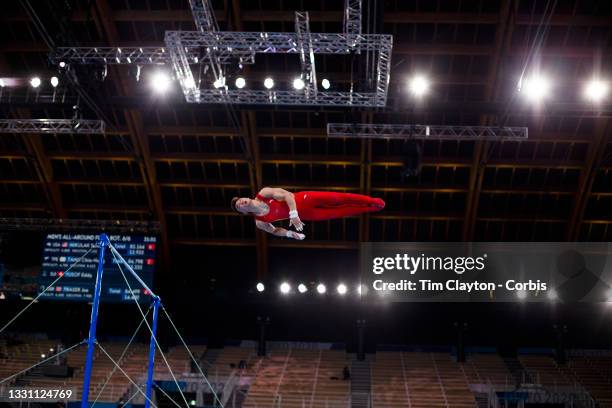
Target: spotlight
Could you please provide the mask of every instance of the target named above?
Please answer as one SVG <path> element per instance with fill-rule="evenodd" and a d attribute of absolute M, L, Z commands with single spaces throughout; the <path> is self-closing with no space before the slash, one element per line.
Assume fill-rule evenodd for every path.
<path fill-rule="evenodd" d="M 265 88 L 270 89 L 272 89 L 274 86 L 274 80 L 272 78 L 268 77 L 266 79 L 265 77 L 264 84 Z"/>
<path fill-rule="evenodd" d="M 417 75 L 411 79 L 409 84 L 409 88 L 412 94 L 417 97 L 421 97 L 425 95 L 428 91 L 430 86 L 428 79 L 421 75 Z"/>
<path fill-rule="evenodd" d="M 224 77 L 220 77 L 213 82 L 213 86 L 218 89 L 219 88 L 221 88 L 225 86 L 225 79 Z"/>
<path fill-rule="evenodd" d="M 281 293 L 286 294 L 290 293 L 291 287 L 288 282 L 284 282 L 280 285 L 280 289 Z"/>
<path fill-rule="evenodd" d="M 30 85 L 34 88 L 36 88 L 40 86 L 41 82 L 40 78 L 38 77 L 32 77 L 30 81 Z"/>
<path fill-rule="evenodd" d="M 167 73 L 162 71 L 158 71 L 152 75 L 151 80 L 151 85 L 153 89 L 156 93 L 162 94 L 168 91 L 169 87 L 170 89 L 171 80 Z"/>
<path fill-rule="evenodd" d="M 56 76 L 52 76 L 54 77 L 51 77 L 50 82 L 51 84 L 54 88 L 58 86 L 59 82 L 59 80 Z"/>
<path fill-rule="evenodd" d="M 357 292 L 360 296 L 362 293 L 362 285 L 358 285 L 356 291 L 357 289 Z"/>
<path fill-rule="evenodd" d="M 46 354 L 42 353 L 44 354 L 41 354 L 41 358 L 43 359 L 46 358 Z"/>
<path fill-rule="evenodd" d="M 6 84 L 4 80 L 5 79 L 0 78 L 0 88 L 2 88 L 6 86 Z"/>
<path fill-rule="evenodd" d="M 324 284 L 320 283 L 321 284 L 318 284 L 316 289 L 319 294 L 324 294 L 326 291 L 326 286 Z"/>
<path fill-rule="evenodd" d="M 606 97 L 608 90 L 608 84 L 602 81 L 596 80 L 591 80 L 587 85 L 584 92 L 586 98 L 593 102 L 599 102 Z"/>
<path fill-rule="evenodd" d="M 546 98 L 549 94 L 551 85 L 549 80 L 542 76 L 536 75 L 525 79 L 520 80 L 518 86 L 518 91 L 524 94 L 527 99 L 532 102 L 539 102 Z"/>
<path fill-rule="evenodd" d="M 297 78 L 293 80 L 293 85 L 294 89 L 299 90 L 300 90 L 304 89 L 305 85 L 304 81 L 300 78 Z"/>
<path fill-rule="evenodd" d="M 346 285 L 341 283 L 337 286 L 337 290 L 338 294 L 343 295 L 345 295 L 347 292 L 347 287 Z"/>
<path fill-rule="evenodd" d="M 190 406 L 196 406 L 196 400 L 190 400 Z"/>
<path fill-rule="evenodd" d="M 309 290 L 308 289 L 305 284 L 301 283 L 300 283 L 298 287 L 299 294 L 300 293 L 305 293 Z"/>
<path fill-rule="evenodd" d="M 187 88 L 194 89 L 195 87 L 195 81 L 191 78 L 186 78 L 184 82 L 184 86 Z"/>
<path fill-rule="evenodd" d="M 66 62 L 62 61 L 59 62 L 59 67 L 61 68 L 65 68 L 66 66 Z"/>
<path fill-rule="evenodd" d="M 256 286 L 256 290 L 259 292 L 263 292 L 265 289 L 265 287 L 263 283 L 259 282 Z"/>
<path fill-rule="evenodd" d="M 246 83 L 245 79 L 242 77 L 238 77 L 237 79 L 236 77 L 235 84 L 236 88 L 241 89 L 245 87 Z"/>
<path fill-rule="evenodd" d="M 330 88 L 331 85 L 329 80 L 325 78 L 321 82 L 322 87 L 326 90 Z"/>
<path fill-rule="evenodd" d="M 547 291 L 547 298 L 551 301 L 556 301 L 558 298 L 558 293 L 553 289 Z"/>

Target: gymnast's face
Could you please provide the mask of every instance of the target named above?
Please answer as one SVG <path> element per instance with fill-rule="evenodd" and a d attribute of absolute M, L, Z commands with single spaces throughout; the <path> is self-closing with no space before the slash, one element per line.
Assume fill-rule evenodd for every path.
<path fill-rule="evenodd" d="M 244 198 L 240 198 L 236 201 L 235 206 L 238 211 L 242 213 L 248 213 L 251 206 L 251 201 L 253 201 L 249 198 L 243 197 Z"/>

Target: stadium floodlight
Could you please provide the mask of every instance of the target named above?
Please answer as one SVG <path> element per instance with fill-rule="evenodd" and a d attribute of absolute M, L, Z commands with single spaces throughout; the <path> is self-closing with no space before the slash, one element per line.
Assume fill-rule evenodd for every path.
<path fill-rule="evenodd" d="M 280 286 L 280 290 L 282 294 L 287 294 L 290 292 L 291 288 L 290 284 L 286 282 L 282 282 Z"/>
<path fill-rule="evenodd" d="M 552 302 L 558 300 L 558 294 L 556 290 L 552 289 L 551 289 L 547 291 L 547 298 Z"/>
<path fill-rule="evenodd" d="M 347 292 L 347 286 L 345 284 L 341 283 L 337 286 L 337 291 L 339 295 L 345 295 Z"/>
<path fill-rule="evenodd" d="M 299 78 L 295 78 L 293 81 L 293 88 L 297 90 L 303 90 L 305 86 L 305 83 L 303 79 Z"/>
<path fill-rule="evenodd" d="M 272 78 L 268 77 L 264 79 L 264 87 L 267 89 L 272 89 L 274 86 L 274 81 Z"/>
<path fill-rule="evenodd" d="M 245 87 L 246 85 L 246 80 L 242 77 L 238 77 L 237 79 L 236 77 L 235 84 L 236 88 L 241 89 Z"/>
<path fill-rule="evenodd" d="M 0 88 L 2 88 L 6 86 L 6 84 L 3 78 L 0 78 Z"/>
<path fill-rule="evenodd" d="M 428 79 L 422 75 L 416 75 L 410 80 L 409 85 L 410 92 L 416 97 L 422 97 L 429 91 L 430 83 Z"/>
<path fill-rule="evenodd" d="M 331 85 L 330 81 L 326 78 L 324 78 L 323 80 L 322 78 L 321 84 L 323 88 L 323 89 L 327 90 L 329 89 Z"/>
<path fill-rule="evenodd" d="M 223 77 L 219 77 L 213 82 L 213 86 L 217 89 L 221 88 L 225 86 L 225 78 Z"/>
<path fill-rule="evenodd" d="M 58 86 L 59 82 L 59 81 L 58 77 L 54 76 L 52 78 L 51 76 L 50 82 L 51 84 L 54 88 Z"/>
<path fill-rule="evenodd" d="M 257 282 L 256 288 L 258 292 L 263 292 L 265 289 L 265 285 L 263 283 L 259 282 L 258 284 Z"/>
<path fill-rule="evenodd" d="M 38 77 L 34 77 L 30 79 L 30 84 L 33 88 L 37 88 L 39 87 L 41 83 L 41 79 Z"/>
<path fill-rule="evenodd" d="M 299 293 L 306 293 L 308 290 L 307 286 L 305 284 L 301 283 L 298 285 L 298 289 Z"/>
<path fill-rule="evenodd" d="M 59 63 L 59 67 L 61 68 L 65 68 L 66 66 L 66 62 L 64 61 L 60 61 Z"/>
<path fill-rule="evenodd" d="M 536 103 L 546 99 L 549 95 L 551 87 L 550 79 L 540 75 L 535 75 L 530 77 L 520 80 L 518 86 L 518 91 L 523 94 L 528 101 Z"/>
<path fill-rule="evenodd" d="M 326 287 L 323 283 L 319 283 L 321 284 L 318 284 L 316 289 L 319 294 L 323 294 L 326 293 Z"/>
<path fill-rule="evenodd" d="M 192 78 L 185 78 L 184 86 L 189 89 L 194 89 L 196 85 L 195 84 L 195 80 Z"/>
<path fill-rule="evenodd" d="M 586 98 L 593 102 L 599 102 L 603 100 L 607 96 L 608 90 L 608 84 L 600 80 L 592 79 L 586 86 L 584 92 Z"/>
<path fill-rule="evenodd" d="M 151 76 L 151 80 L 150 82 L 153 89 L 156 93 L 162 94 L 168 91 L 169 87 L 170 89 L 171 80 L 169 76 L 166 72 L 161 71 L 157 71 Z"/>

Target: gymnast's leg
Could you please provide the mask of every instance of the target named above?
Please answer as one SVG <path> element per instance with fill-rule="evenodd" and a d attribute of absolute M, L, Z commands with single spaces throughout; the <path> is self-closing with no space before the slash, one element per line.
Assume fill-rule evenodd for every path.
<path fill-rule="evenodd" d="M 373 206 L 339 206 L 335 207 L 320 207 L 312 209 L 309 215 L 309 221 L 318 221 L 327 220 L 360 215 L 361 214 L 380 211 L 383 207 Z"/>
<path fill-rule="evenodd" d="M 358 194 L 335 192 L 314 191 L 310 192 L 304 192 L 301 194 L 303 199 L 304 204 L 317 209 L 326 208 L 363 207 L 373 207 L 374 211 L 384 208 L 385 204 L 383 200 L 379 198 L 374 198 L 367 196 Z"/>

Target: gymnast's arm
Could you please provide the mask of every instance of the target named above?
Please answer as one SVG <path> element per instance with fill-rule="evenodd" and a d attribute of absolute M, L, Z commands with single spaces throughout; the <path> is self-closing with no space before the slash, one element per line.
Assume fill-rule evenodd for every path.
<path fill-rule="evenodd" d="M 302 231 L 304 227 L 304 223 L 300 220 L 295 199 L 293 193 L 290 192 L 281 188 L 264 187 L 259 193 L 259 195 L 265 198 L 274 198 L 275 200 L 282 201 L 286 202 L 288 207 L 290 211 L 289 213 L 290 223 L 297 231 Z"/>
<path fill-rule="evenodd" d="M 264 222 L 257 220 L 255 222 L 257 228 L 276 236 L 281 237 L 285 237 L 294 239 L 299 240 L 303 240 L 306 235 L 298 233 L 294 231 L 283 229 L 285 228 L 276 227 L 271 223 Z"/>
<path fill-rule="evenodd" d="M 264 187 L 259 193 L 262 197 L 267 198 L 274 198 L 275 200 L 282 201 L 286 202 L 288 206 L 290 211 L 298 210 L 297 208 L 293 193 L 290 192 L 281 188 Z"/>

